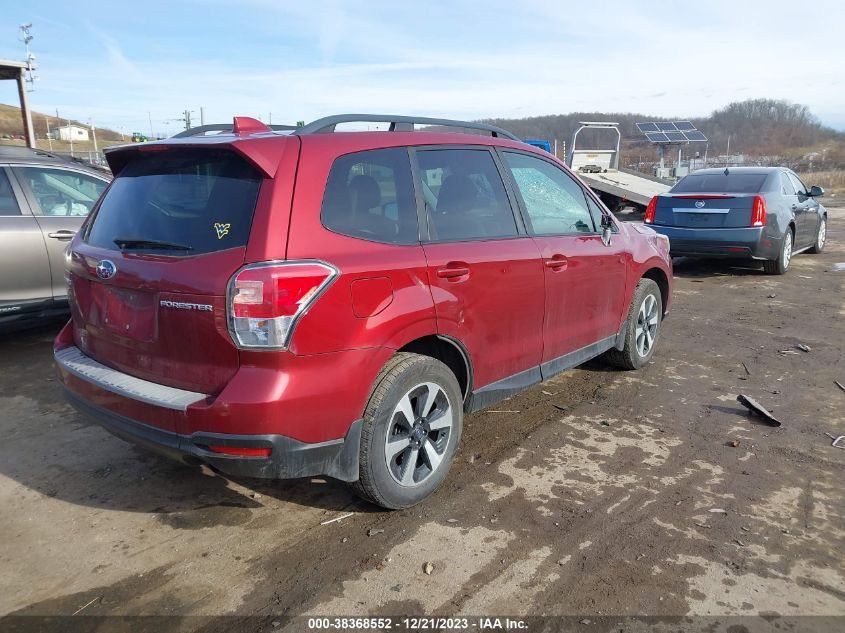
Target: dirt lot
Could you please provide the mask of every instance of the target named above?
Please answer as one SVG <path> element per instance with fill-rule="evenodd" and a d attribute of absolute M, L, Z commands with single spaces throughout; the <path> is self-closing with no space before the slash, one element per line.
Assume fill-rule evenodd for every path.
<path fill-rule="evenodd" d="M 58 324 L 0 339 L 0 614 L 65 615 L 235 615 L 235 620 L 180 620 L 181 627 L 276 629 L 294 615 L 456 614 L 483 615 L 560 614 L 577 616 L 576 625 L 603 615 L 771 615 L 831 615 L 845 629 L 845 450 L 833 448 L 825 433 L 845 435 L 845 394 L 833 382 L 845 382 L 845 273 L 831 270 L 833 263 L 845 261 L 845 207 L 830 202 L 829 248 L 822 256 L 798 255 L 784 278 L 725 262 L 676 262 L 675 308 L 666 323 L 654 362 L 638 373 L 610 371 L 597 360 L 468 419 L 461 452 L 444 488 L 426 503 L 406 511 L 386 513 L 359 502 L 338 482 L 319 480 L 288 482 L 234 481 L 158 458 L 116 439 L 80 416 L 65 403 L 52 371 L 51 342 Z M 785 423 L 776 430 L 748 416 L 735 400 L 740 392 L 759 399 Z M 807 353 L 795 349 L 800 342 L 813 348 Z"/>

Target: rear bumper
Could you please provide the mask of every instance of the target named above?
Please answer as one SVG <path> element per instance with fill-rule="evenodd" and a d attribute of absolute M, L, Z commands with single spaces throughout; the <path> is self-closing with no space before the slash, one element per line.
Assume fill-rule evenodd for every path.
<path fill-rule="evenodd" d="M 306 443 L 281 435 L 241 435 L 199 432 L 185 435 L 144 424 L 90 403 L 67 388 L 66 397 L 75 408 L 121 439 L 141 446 L 153 452 L 193 465 L 205 464 L 229 476 L 281 479 L 326 475 L 345 481 L 355 481 L 358 477 L 358 455 L 362 421 L 358 420 L 351 425 L 345 438 L 318 443 Z M 211 450 L 208 446 L 220 446 L 242 448 L 264 448 L 272 451 L 268 457 L 249 457 L 222 454 Z"/>
<path fill-rule="evenodd" d="M 707 229 L 672 227 L 657 225 L 649 225 L 657 232 L 669 236 L 671 256 L 730 258 L 776 259 L 780 252 L 781 238 L 774 238 L 765 234 L 763 228 L 729 228 Z"/>
<path fill-rule="evenodd" d="M 297 381 L 291 374 L 305 373 L 312 387 L 308 365 L 298 371 L 253 372 L 242 368 L 240 380 L 248 383 L 255 390 L 250 392 L 240 388 L 226 389 L 215 397 L 156 384 L 123 373 L 99 363 L 71 345 L 57 347 L 54 354 L 59 375 L 71 404 L 115 435 L 159 453 L 187 463 L 204 463 L 228 475 L 267 478 L 292 478 L 325 475 L 345 481 L 357 481 L 361 426 L 359 407 L 351 399 L 343 401 L 343 410 L 307 402 L 290 392 L 271 389 L 280 378 L 289 386 Z M 227 454 L 226 448 L 263 450 L 261 455 Z M 318 425 L 326 411 L 334 416 L 334 425 Z M 320 361 L 340 363 L 331 354 Z M 293 437 L 303 430 L 310 432 L 310 437 Z"/>

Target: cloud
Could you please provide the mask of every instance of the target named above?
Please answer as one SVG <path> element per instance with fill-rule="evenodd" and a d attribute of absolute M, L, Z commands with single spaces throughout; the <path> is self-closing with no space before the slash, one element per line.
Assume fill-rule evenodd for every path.
<path fill-rule="evenodd" d="M 386 2 L 353 3 L 319 0 L 303 3 L 279 3 L 272 0 L 242 0 L 236 12 L 224 0 L 206 0 L 181 11 L 152 2 L 151 11 L 160 17 L 162 27 L 134 29 L 131 16 L 115 16 L 108 25 L 88 15 L 89 50 L 81 56 L 71 48 L 39 54 L 43 79 L 32 99 L 35 107 L 85 119 L 91 116 L 104 125 L 148 128 L 146 111 L 151 111 L 156 130 L 176 132 L 180 110 L 206 108 L 206 120 L 222 121 L 241 114 L 288 122 L 348 111 L 389 112 L 467 118 L 534 115 L 578 111 L 635 111 L 653 115 L 697 117 L 738 98 L 764 96 L 806 103 L 821 116 L 843 112 L 840 61 L 845 58 L 845 42 L 837 32 L 845 13 L 837 3 L 819 3 L 802 15 L 802 23 L 813 24 L 812 37 L 790 18 L 795 6 L 784 1 L 739 3 L 716 0 L 703 4 L 604 2 L 601 11 L 576 10 L 563 3 L 541 1 L 476 3 L 458 1 L 426 4 Z M 226 24 L 203 16 L 217 16 L 226 11 Z M 801 48 L 773 43 L 803 41 Z"/>

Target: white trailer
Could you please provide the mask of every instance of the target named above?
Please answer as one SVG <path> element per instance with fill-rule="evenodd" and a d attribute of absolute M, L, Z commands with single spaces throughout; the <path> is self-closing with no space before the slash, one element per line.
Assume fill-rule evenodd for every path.
<path fill-rule="evenodd" d="M 673 183 L 668 181 L 619 167 L 621 136 L 616 122 L 579 122 L 580 127 L 575 131 L 566 160 L 569 167 L 579 175 L 591 189 L 595 191 L 606 205 L 613 211 L 617 211 L 626 206 L 632 206 L 642 213 L 653 196 L 667 192 Z M 612 130 L 616 135 L 616 149 L 576 149 L 577 136 L 583 129 L 595 129 Z"/>

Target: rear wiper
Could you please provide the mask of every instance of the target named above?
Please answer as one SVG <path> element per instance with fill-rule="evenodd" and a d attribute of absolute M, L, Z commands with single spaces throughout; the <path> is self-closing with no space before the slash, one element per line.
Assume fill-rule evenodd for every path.
<path fill-rule="evenodd" d="M 117 238 L 112 241 L 122 250 L 139 248 L 146 249 L 179 250 L 193 250 L 193 247 L 180 244 L 154 240 L 138 239 Z"/>

